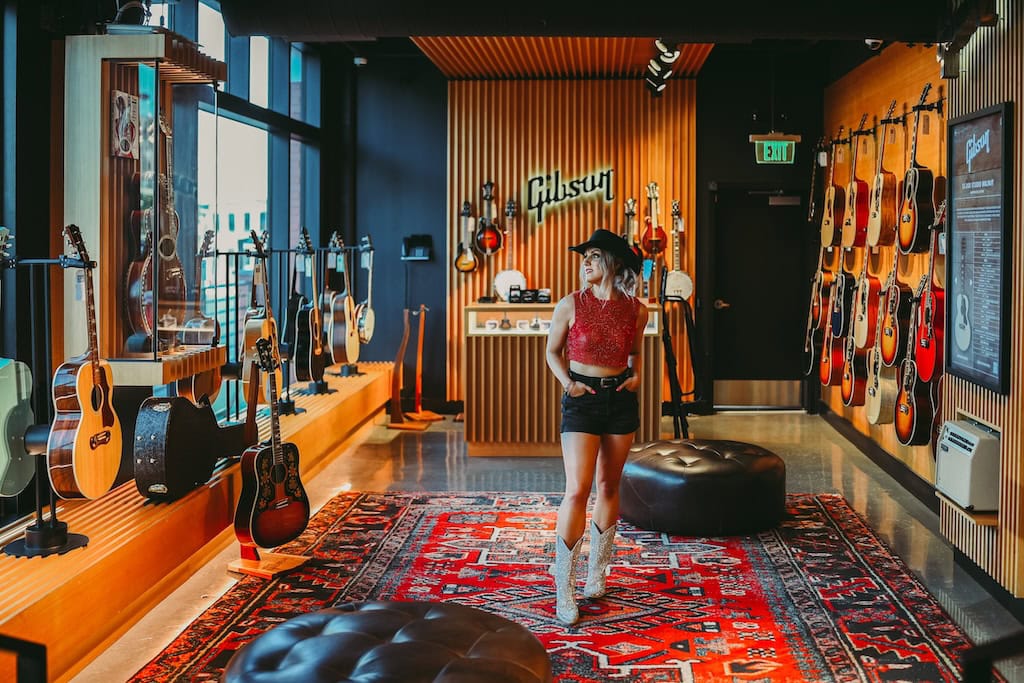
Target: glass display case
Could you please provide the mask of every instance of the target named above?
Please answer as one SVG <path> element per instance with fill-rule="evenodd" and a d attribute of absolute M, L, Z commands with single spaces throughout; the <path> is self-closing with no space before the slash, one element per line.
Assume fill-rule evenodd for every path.
<path fill-rule="evenodd" d="M 544 304 L 537 303 L 525 304 L 493 303 L 495 304 L 473 304 L 465 308 L 465 328 L 467 336 L 500 336 L 509 335 L 524 336 L 539 335 L 546 336 L 550 328 L 551 318 L 555 307 L 554 303 Z M 649 316 L 645 334 L 652 335 L 659 333 L 659 325 L 660 309 L 655 305 L 648 305 Z"/>

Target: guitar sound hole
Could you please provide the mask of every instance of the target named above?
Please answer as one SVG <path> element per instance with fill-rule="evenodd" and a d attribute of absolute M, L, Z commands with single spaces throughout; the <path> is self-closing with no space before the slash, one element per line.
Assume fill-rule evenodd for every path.
<path fill-rule="evenodd" d="M 167 260 L 175 258 L 177 249 L 176 248 L 176 240 L 169 236 L 162 236 L 158 243 L 158 251 L 162 259 Z"/>
<path fill-rule="evenodd" d="M 90 394 L 90 401 L 93 412 L 99 412 L 104 403 L 104 390 L 99 386 L 94 386 Z"/>
<path fill-rule="evenodd" d="M 271 471 L 271 477 L 274 483 L 277 484 L 284 482 L 287 472 L 284 464 L 275 464 Z"/>

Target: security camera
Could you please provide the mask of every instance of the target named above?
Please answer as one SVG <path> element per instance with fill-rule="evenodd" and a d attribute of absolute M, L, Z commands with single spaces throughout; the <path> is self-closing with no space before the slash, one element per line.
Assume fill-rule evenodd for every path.
<path fill-rule="evenodd" d="M 873 39 L 869 38 L 865 39 L 865 43 L 870 50 L 875 51 L 879 50 L 883 44 L 883 40 L 879 39 Z"/>

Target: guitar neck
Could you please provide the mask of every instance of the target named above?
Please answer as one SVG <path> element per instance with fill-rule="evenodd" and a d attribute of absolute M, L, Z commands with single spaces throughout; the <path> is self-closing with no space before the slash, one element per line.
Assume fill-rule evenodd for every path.
<path fill-rule="evenodd" d="M 98 339 L 92 271 L 91 267 L 85 267 L 83 271 L 85 286 L 87 329 L 89 347 L 87 352 L 93 375 L 93 385 L 101 384 L 100 377 Z"/>
<path fill-rule="evenodd" d="M 283 457 L 281 443 L 278 404 L 278 390 L 275 370 L 268 371 L 268 382 L 270 397 L 271 446 L 272 450 L 273 460 L 276 465 L 283 464 Z"/>

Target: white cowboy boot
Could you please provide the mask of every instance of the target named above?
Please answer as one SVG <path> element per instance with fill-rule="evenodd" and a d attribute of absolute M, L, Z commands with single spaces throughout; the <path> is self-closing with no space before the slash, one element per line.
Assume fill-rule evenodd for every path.
<path fill-rule="evenodd" d="M 616 530 L 616 524 L 612 523 L 604 532 L 600 532 L 596 524 L 592 521 L 590 531 L 590 549 L 588 561 L 588 575 L 584 590 L 585 598 L 600 598 L 606 593 L 606 576 L 613 549 Z"/>
<path fill-rule="evenodd" d="M 582 543 L 582 537 L 578 539 L 574 546 L 570 549 L 562 538 L 556 534 L 556 561 L 551 567 L 551 572 L 555 579 L 556 595 L 556 615 L 560 622 L 569 625 L 574 624 L 578 619 L 579 615 L 575 597 L 576 566 Z"/>

